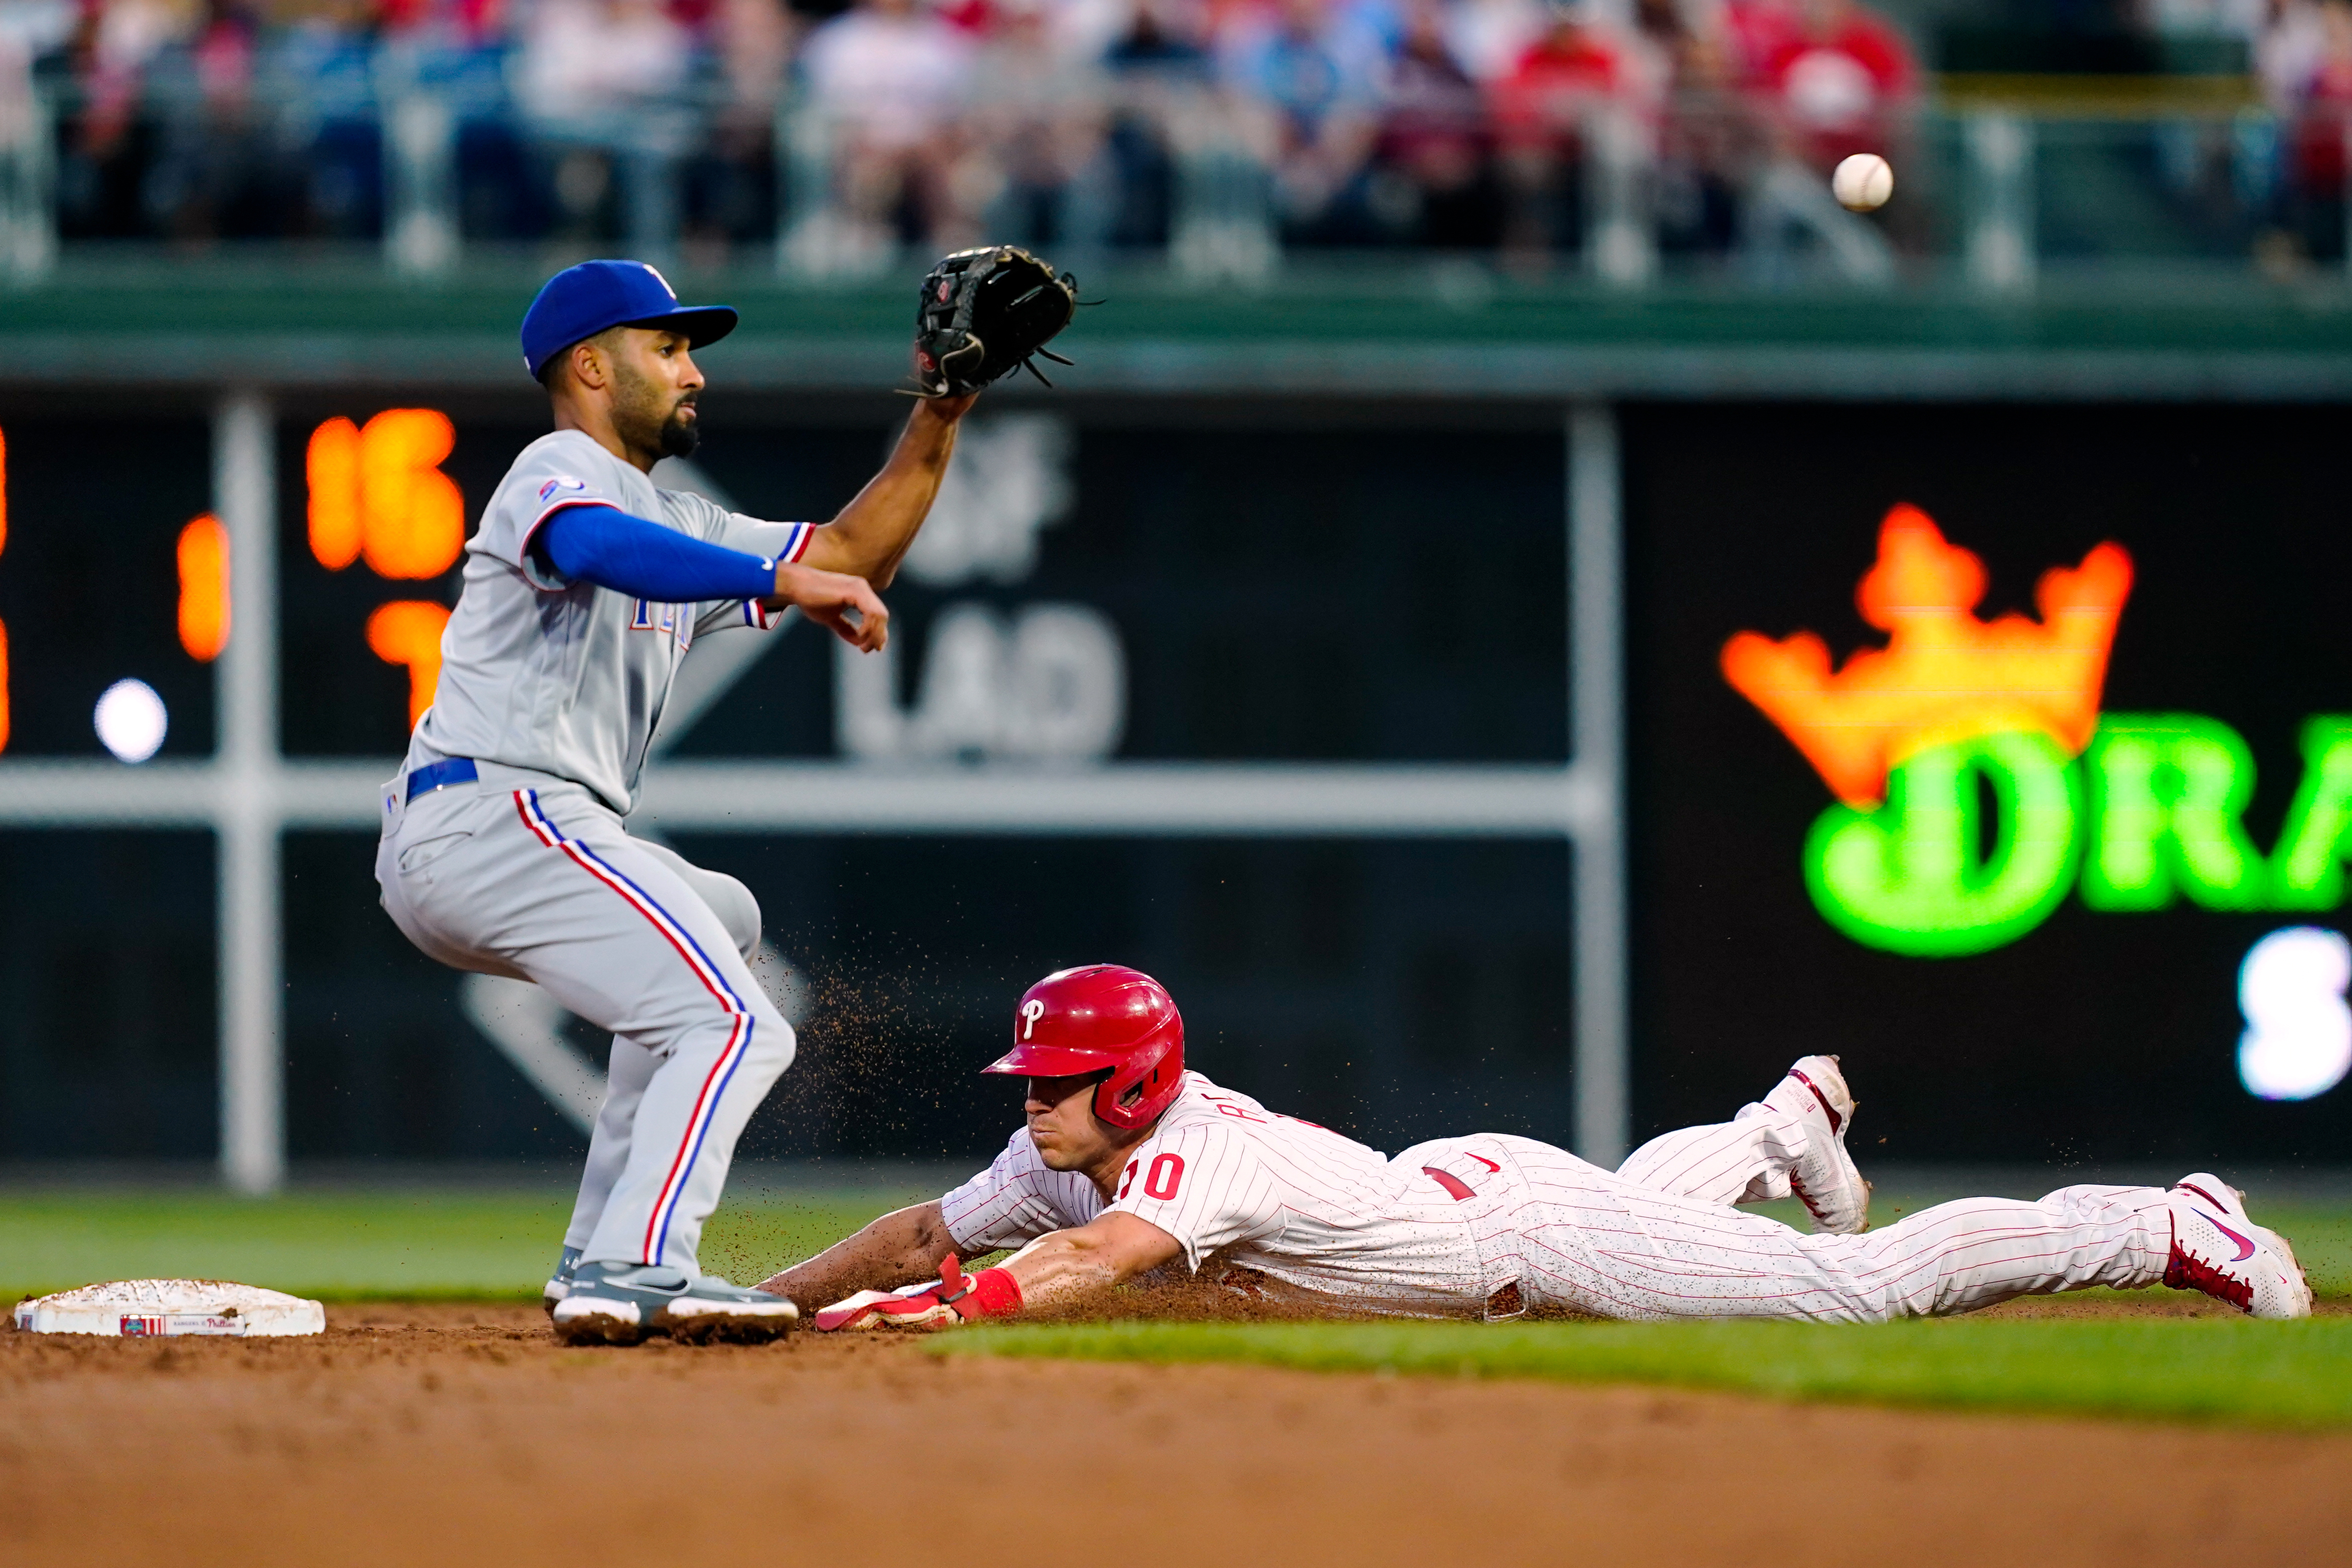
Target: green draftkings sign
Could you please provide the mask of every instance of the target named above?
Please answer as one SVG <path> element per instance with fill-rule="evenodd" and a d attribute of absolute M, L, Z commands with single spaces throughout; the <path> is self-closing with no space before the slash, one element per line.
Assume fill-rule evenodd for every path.
<path fill-rule="evenodd" d="M 2345 859 L 2352 854 L 2352 716 L 2315 717 L 2304 726 L 2304 773 L 2277 845 L 2265 856 L 2241 820 L 2255 784 L 2250 751 L 2229 725 L 2200 715 L 2102 714 L 2090 746 L 2076 759 L 2043 732 L 1997 731 L 1926 748 L 1892 767 L 1884 803 L 1867 808 L 1833 805 L 1815 822 L 1805 845 L 1807 887 L 1822 915 L 1857 942 L 1911 956 L 1939 957 L 1981 952 L 2018 939 L 2042 922 L 2075 885 L 2086 908 L 2110 911 L 2157 911 L 2182 901 L 2226 912 L 2326 912 L 2343 900 Z"/>
<path fill-rule="evenodd" d="M 2250 748 L 2227 722 L 2203 715 L 2100 713 L 2098 706 L 2112 638 L 2132 586 L 2133 563 L 2118 544 L 2100 544 L 2076 567 L 2050 570 L 2036 589 L 2037 616 L 1978 617 L 1987 576 L 1977 556 L 1948 542 L 1926 513 L 1906 504 L 1883 521 L 1877 558 L 1856 596 L 1865 620 L 1889 634 L 1885 648 L 1861 650 L 1833 671 L 1826 646 L 1807 631 L 1779 641 L 1744 631 L 1722 653 L 1725 677 L 1780 726 L 1840 797 L 1815 822 L 1804 844 L 1803 872 L 1815 906 L 1835 928 L 1864 945 L 1916 957 L 1983 953 L 2032 931 L 2077 885 L 2086 908 L 2116 912 L 2164 910 L 2182 900 L 2224 912 L 2328 911 L 2343 900 L 2345 858 L 2352 853 L 2352 715 L 2310 718 L 2302 731 L 2303 775 L 2278 842 L 2265 855 L 2242 823 L 2256 784 Z"/>

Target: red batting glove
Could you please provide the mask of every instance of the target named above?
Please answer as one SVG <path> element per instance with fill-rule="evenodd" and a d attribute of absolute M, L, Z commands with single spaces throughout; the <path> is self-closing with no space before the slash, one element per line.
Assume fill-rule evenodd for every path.
<path fill-rule="evenodd" d="M 906 1286 L 893 1291 L 862 1291 L 817 1312 L 813 1327 L 823 1332 L 885 1329 L 937 1332 L 981 1317 L 1011 1315 L 1019 1311 L 1024 1302 L 1017 1280 L 1003 1268 L 992 1268 L 972 1276 L 964 1275 L 952 1253 L 942 1261 L 939 1281 Z"/>

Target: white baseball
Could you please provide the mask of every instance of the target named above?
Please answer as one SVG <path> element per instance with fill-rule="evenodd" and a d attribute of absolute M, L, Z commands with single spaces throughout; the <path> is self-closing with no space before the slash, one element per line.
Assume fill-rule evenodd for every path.
<path fill-rule="evenodd" d="M 1846 208 L 1858 212 L 1873 210 L 1884 205 L 1890 198 L 1895 182 L 1891 166 L 1884 157 L 1872 153 L 1856 153 L 1843 160 L 1832 174 L 1832 187 L 1836 200 Z"/>

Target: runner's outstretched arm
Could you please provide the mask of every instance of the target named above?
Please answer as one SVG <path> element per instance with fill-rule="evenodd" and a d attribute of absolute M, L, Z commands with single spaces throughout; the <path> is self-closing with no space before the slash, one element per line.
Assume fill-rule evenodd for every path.
<path fill-rule="evenodd" d="M 1181 1250 L 1175 1239 L 1153 1225 L 1124 1212 L 1111 1210 L 1086 1225 L 1040 1237 L 1003 1263 L 967 1276 L 953 1257 L 942 1257 L 937 1279 L 888 1290 L 864 1289 L 817 1311 L 812 1325 L 820 1331 L 889 1329 L 931 1332 L 979 1318 L 1010 1316 L 1041 1306 L 1070 1303 L 1172 1259 Z"/>
<path fill-rule="evenodd" d="M 1085 1226 L 1052 1233 L 1029 1244 L 1000 1265 L 1020 1284 L 1024 1304 L 1031 1307 L 1067 1301 L 1122 1281 L 1170 1261 L 1181 1252 L 1180 1244 L 1164 1230 L 1130 1214 L 1109 1210 Z"/>
<path fill-rule="evenodd" d="M 805 1316 L 832 1302 L 863 1290 L 883 1290 L 937 1276 L 941 1261 L 957 1247 L 944 1223 L 940 1202 L 935 1201 L 887 1213 L 850 1237 L 761 1282 L 757 1289 L 792 1300 Z"/>

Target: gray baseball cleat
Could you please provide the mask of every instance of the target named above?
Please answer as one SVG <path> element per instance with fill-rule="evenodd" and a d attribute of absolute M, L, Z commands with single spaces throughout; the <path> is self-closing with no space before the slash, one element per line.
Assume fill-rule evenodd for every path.
<path fill-rule="evenodd" d="M 1790 1174 L 1791 1187 L 1813 1217 L 1818 1232 L 1850 1235 L 1866 1231 L 1871 1191 L 1848 1152 L 1845 1142 L 1857 1105 L 1834 1056 L 1807 1056 L 1794 1064 L 1786 1077 L 1805 1089 L 1804 1096 L 1790 1096 L 1802 1104 L 1810 1126 L 1807 1151 Z"/>
<path fill-rule="evenodd" d="M 551 1316 L 557 1305 L 569 1295 L 582 1249 L 566 1246 L 562 1249 L 557 1268 L 542 1289 L 542 1308 Z"/>
<path fill-rule="evenodd" d="M 575 1266 L 569 1291 L 550 1314 L 556 1337 L 567 1344 L 635 1344 L 650 1334 L 664 1334 L 687 1342 L 764 1342 L 782 1337 L 797 1321 L 797 1309 L 788 1300 L 731 1284 L 716 1276 L 688 1277 L 683 1270 L 657 1265 L 582 1261 Z"/>

